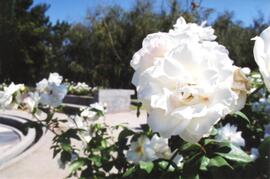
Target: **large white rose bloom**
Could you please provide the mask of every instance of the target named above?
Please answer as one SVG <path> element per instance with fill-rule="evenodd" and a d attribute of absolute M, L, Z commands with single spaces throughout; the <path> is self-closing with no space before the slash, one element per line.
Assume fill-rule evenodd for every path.
<path fill-rule="evenodd" d="M 213 30 L 214 29 L 194 26 L 195 29 L 193 34 L 188 30 L 183 30 L 181 35 L 181 29 L 186 29 L 179 26 L 170 33 L 160 33 L 152 34 L 146 37 L 143 42 L 143 46 L 133 57 L 131 64 L 135 71 L 132 82 L 137 87 L 138 97 L 144 104 L 149 113 L 148 122 L 153 131 L 158 132 L 165 137 L 169 137 L 172 135 L 179 135 L 185 140 L 189 142 L 196 142 L 201 138 L 208 135 L 213 125 L 227 114 L 241 109 L 245 103 L 248 86 L 248 81 L 244 74 L 241 70 L 232 64 L 227 51 L 224 47 L 215 42 L 207 41 L 214 39 Z M 180 31 L 175 36 L 176 30 Z M 187 38 L 192 35 L 197 37 Z M 188 26 L 185 22 L 183 26 Z M 193 30 L 192 26 L 188 27 Z M 208 34 L 209 38 L 205 35 Z"/>
<path fill-rule="evenodd" d="M 270 27 L 269 27 L 263 31 L 260 35 L 259 37 L 256 37 L 252 39 L 255 40 L 254 51 L 253 49 L 254 55 L 254 57 L 256 62 L 259 67 L 259 71 L 260 71 L 262 75 L 266 86 L 269 91 L 270 91 Z"/>

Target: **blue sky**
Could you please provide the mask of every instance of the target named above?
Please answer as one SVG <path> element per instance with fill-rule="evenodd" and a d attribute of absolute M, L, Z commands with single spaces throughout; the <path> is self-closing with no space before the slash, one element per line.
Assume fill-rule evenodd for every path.
<path fill-rule="evenodd" d="M 135 0 L 75 0 L 34 0 L 35 4 L 41 3 L 45 3 L 50 4 L 50 9 L 47 11 L 47 15 L 49 15 L 52 22 L 56 22 L 58 20 L 63 20 L 67 21 L 71 23 L 83 21 L 87 11 L 88 10 L 94 9 L 99 6 L 104 5 L 109 5 L 116 4 L 121 6 L 126 9 L 130 9 L 135 2 Z M 270 19 L 270 0 L 202 0 L 202 6 L 205 7 L 214 8 L 216 11 L 214 15 L 215 16 L 225 11 L 225 10 L 234 11 L 235 16 L 235 20 L 240 20 L 244 22 L 244 25 L 248 25 L 252 22 L 253 18 L 258 16 L 258 11 L 262 12 L 267 20 Z M 167 0 L 156 0 L 154 6 L 157 10 L 162 5 L 166 5 Z"/>

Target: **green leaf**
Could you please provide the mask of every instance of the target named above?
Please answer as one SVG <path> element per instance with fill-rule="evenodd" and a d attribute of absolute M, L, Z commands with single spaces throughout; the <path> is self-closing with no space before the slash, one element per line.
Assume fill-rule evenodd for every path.
<path fill-rule="evenodd" d="M 99 167 L 103 164 L 101 162 L 101 157 L 97 156 L 93 156 L 89 157 L 89 161 L 90 159 L 94 164 L 95 165 L 98 167 Z"/>
<path fill-rule="evenodd" d="M 210 136 L 214 136 L 217 135 L 217 129 L 213 127 L 210 133 Z"/>
<path fill-rule="evenodd" d="M 61 143 L 61 145 L 64 151 L 69 152 L 73 151 L 72 150 L 72 148 L 69 143 Z"/>
<path fill-rule="evenodd" d="M 123 177 L 127 177 L 134 173 L 136 170 L 135 166 L 134 166 L 130 168 L 123 174 Z"/>
<path fill-rule="evenodd" d="M 230 143 L 225 141 L 221 142 L 217 141 L 214 139 L 205 139 L 204 142 L 204 144 L 206 151 L 226 153 L 228 153 L 231 149 L 230 145 L 231 145 Z"/>
<path fill-rule="evenodd" d="M 161 161 L 159 162 L 158 163 L 159 167 L 164 170 L 166 169 L 169 163 L 168 161 Z"/>
<path fill-rule="evenodd" d="M 152 170 L 154 166 L 153 162 L 146 162 L 140 161 L 139 165 L 140 167 L 140 169 L 145 170 L 148 174 L 151 173 Z"/>
<path fill-rule="evenodd" d="M 180 151 L 197 151 L 201 150 L 201 148 L 200 144 L 196 143 L 192 144 L 191 143 L 187 143 L 182 146 L 181 147 Z"/>
<path fill-rule="evenodd" d="M 200 170 L 207 171 L 207 167 L 210 161 L 210 159 L 208 157 L 204 156 L 201 158 Z"/>
<path fill-rule="evenodd" d="M 77 170 L 82 167 L 85 163 L 86 162 L 82 159 L 77 159 L 79 160 L 76 160 L 70 163 L 72 164 L 69 165 L 69 169 L 73 172 Z"/>
<path fill-rule="evenodd" d="M 134 134 L 134 132 L 133 131 L 126 128 L 124 128 L 123 131 L 121 131 L 118 137 L 118 140 L 123 140 L 121 139 L 128 137 L 126 136 L 130 136 Z"/>
<path fill-rule="evenodd" d="M 61 152 L 61 149 L 54 149 L 53 152 L 53 158 L 55 158 L 57 154 Z"/>
<path fill-rule="evenodd" d="M 232 167 L 223 157 L 219 156 L 215 156 L 214 158 L 211 158 L 208 164 L 208 167 L 219 167 L 217 168 L 222 167 L 228 167 L 232 169 L 233 169 Z"/>
<path fill-rule="evenodd" d="M 215 153 L 218 154 L 218 155 L 230 160 L 243 163 L 248 163 L 253 161 L 250 156 L 243 151 L 243 150 L 236 146 L 232 144 L 230 144 L 231 151 L 229 153 L 225 153 L 217 152 Z"/>
<path fill-rule="evenodd" d="M 236 112 L 232 115 L 241 117 L 241 119 L 243 119 L 249 124 L 250 124 L 250 120 L 249 119 L 245 114 L 240 111 L 238 111 Z"/>

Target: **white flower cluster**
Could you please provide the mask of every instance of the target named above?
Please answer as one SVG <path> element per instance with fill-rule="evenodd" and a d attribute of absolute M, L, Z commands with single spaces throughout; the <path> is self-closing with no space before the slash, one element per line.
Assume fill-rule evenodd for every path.
<path fill-rule="evenodd" d="M 153 161 L 160 158 L 163 159 L 169 159 L 171 158 L 173 154 L 170 149 L 168 145 L 168 139 L 163 138 L 158 136 L 155 134 L 151 139 L 151 140 L 146 136 L 140 136 L 135 142 L 131 142 L 131 145 L 129 150 L 126 155 L 128 160 L 134 162 L 134 163 L 138 163 L 141 161 L 147 162 L 149 161 Z M 176 157 L 175 158 L 174 162 L 177 164 L 183 160 L 183 157 L 180 155 Z"/>
<path fill-rule="evenodd" d="M 193 143 L 208 135 L 213 125 L 218 122 L 221 118 L 230 113 L 241 109 L 244 105 L 246 100 L 246 95 L 249 88 L 248 80 L 240 68 L 234 66 L 232 61 L 229 57 L 226 48 L 211 40 L 215 40 L 214 30 L 210 27 L 201 26 L 191 23 L 186 23 L 184 19 L 180 17 L 172 30 L 167 33 L 161 32 L 148 35 L 143 41 L 142 48 L 134 54 L 131 64 L 135 71 L 132 81 L 137 89 L 139 100 L 143 102 L 149 114 L 148 123 L 154 132 L 158 132 L 164 137 L 169 137 L 172 135 L 179 135 L 185 140 Z"/>
<path fill-rule="evenodd" d="M 92 89 L 89 85 L 84 82 L 79 82 L 76 84 L 70 84 L 68 88 L 68 92 L 72 94 L 74 93 L 77 94 L 81 94 L 90 93 L 91 89 Z"/>

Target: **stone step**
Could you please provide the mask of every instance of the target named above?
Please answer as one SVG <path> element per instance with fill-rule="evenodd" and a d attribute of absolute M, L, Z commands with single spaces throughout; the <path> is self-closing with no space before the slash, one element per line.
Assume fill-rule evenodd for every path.
<path fill-rule="evenodd" d="M 88 96 L 84 96 L 70 95 L 66 95 L 66 96 L 63 101 L 63 103 L 71 104 L 82 105 L 88 106 L 92 103 L 94 103 L 98 101 L 97 98 L 98 97 Z"/>
<path fill-rule="evenodd" d="M 72 115 L 77 114 L 79 113 L 81 108 L 86 107 L 88 106 L 84 105 L 73 104 L 67 103 L 62 103 L 62 109 L 65 114 Z"/>

